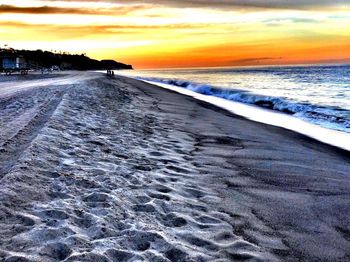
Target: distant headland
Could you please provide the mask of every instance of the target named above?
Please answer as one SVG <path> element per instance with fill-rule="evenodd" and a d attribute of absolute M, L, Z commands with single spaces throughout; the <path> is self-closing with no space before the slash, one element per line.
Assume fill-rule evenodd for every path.
<path fill-rule="evenodd" d="M 9 48 L 5 49 L 0 49 L 0 54 L 11 54 L 14 56 L 23 58 L 26 62 L 27 66 L 33 69 L 44 68 L 51 68 L 56 67 L 62 70 L 110 70 L 129 69 L 133 69 L 132 65 L 126 64 L 112 60 L 96 60 L 90 58 L 84 54 L 55 53 L 47 51 L 39 50 L 19 50 Z"/>

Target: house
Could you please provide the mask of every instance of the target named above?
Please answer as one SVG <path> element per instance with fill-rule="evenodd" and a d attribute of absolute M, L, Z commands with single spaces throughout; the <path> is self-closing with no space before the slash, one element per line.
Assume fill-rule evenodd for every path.
<path fill-rule="evenodd" d="M 22 68 L 26 67 L 26 65 L 25 61 L 23 57 L 13 56 L 4 56 L 6 57 L 2 57 L 2 65 L 3 69 L 17 70 Z"/>
<path fill-rule="evenodd" d="M 0 49 L 0 71 L 2 71 L 6 73 L 6 74 L 10 74 L 14 72 L 19 72 L 22 74 L 27 74 L 28 70 L 26 61 L 23 56 L 19 55 L 18 55 L 16 51 L 12 49 Z"/>

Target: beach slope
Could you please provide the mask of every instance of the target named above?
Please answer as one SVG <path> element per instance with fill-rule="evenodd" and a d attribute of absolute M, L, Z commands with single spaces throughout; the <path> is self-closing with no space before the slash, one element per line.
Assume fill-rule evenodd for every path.
<path fill-rule="evenodd" d="M 253 122 L 231 114 L 209 104 L 139 81 L 122 77 L 110 78 L 102 74 L 72 72 L 56 79 L 34 80 L 0 83 L 0 261 L 13 261 L 234 261 L 238 260 L 269 261 L 350 261 L 350 153 L 320 143 L 301 135 L 279 128 Z"/>

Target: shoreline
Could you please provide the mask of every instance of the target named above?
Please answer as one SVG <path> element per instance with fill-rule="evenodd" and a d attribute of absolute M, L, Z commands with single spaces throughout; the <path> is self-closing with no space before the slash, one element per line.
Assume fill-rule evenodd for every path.
<path fill-rule="evenodd" d="M 328 128 L 297 117 L 280 111 L 266 108 L 252 104 L 231 100 L 213 95 L 209 95 L 187 89 L 179 86 L 146 79 L 139 79 L 128 76 L 124 76 L 131 78 L 176 92 L 217 106 L 233 114 L 242 116 L 246 119 L 265 124 L 280 127 L 301 134 L 321 142 L 350 152 L 350 133 L 335 129 Z"/>
<path fill-rule="evenodd" d="M 348 133 L 319 126 L 297 118 L 293 116 L 276 111 L 263 108 L 257 106 L 211 96 L 201 94 L 175 86 L 150 81 L 140 80 L 140 81 L 164 88 L 183 95 L 191 97 L 195 99 L 212 105 L 236 116 L 240 116 L 247 120 L 281 128 L 304 136 L 310 139 L 314 139 L 316 141 L 344 151 L 350 154 L 350 133 Z M 282 120 L 289 124 L 281 124 Z M 337 139 L 330 139 L 330 137 L 334 137 L 335 135 Z M 349 143 L 344 144 L 344 140 L 349 142 Z M 265 120 L 271 118 L 274 120 Z M 248 114 L 244 111 L 250 112 Z M 292 124 L 288 123 L 292 121 Z"/>
<path fill-rule="evenodd" d="M 4 237 L 0 240 L 0 259 L 6 260 L 21 257 L 27 261 L 43 260 L 48 261 L 115 261 L 132 259 L 148 261 L 227 261 L 242 259 L 266 261 L 296 261 L 300 260 L 345 261 L 350 258 L 349 226 L 346 220 L 349 216 L 350 158 L 349 153 L 285 129 L 251 121 L 204 102 L 127 77 L 108 78 L 102 74 L 71 72 L 71 77 L 46 82 L 43 86 L 28 85 L 25 89 L 17 82 L 18 92 L 7 93 L 13 97 L 0 101 L 2 111 L 0 141 L 0 164 L 9 163 L 6 169 L 0 169 L 0 231 Z"/>
<path fill-rule="evenodd" d="M 234 117 L 240 117 L 245 120 L 254 122 L 273 127 L 280 128 L 285 131 L 288 131 L 301 136 L 306 140 L 310 140 L 324 145 L 324 146 L 329 147 L 333 150 L 337 151 L 341 154 L 350 155 L 350 145 L 345 147 L 339 143 L 334 143 L 322 141 L 322 138 L 318 139 L 312 134 L 306 134 L 302 132 L 288 128 L 283 125 L 279 124 L 270 124 L 267 122 L 260 119 L 249 118 L 249 115 L 240 114 L 236 113 L 228 106 L 220 106 L 219 101 L 207 101 L 206 97 L 213 98 L 210 96 L 204 95 L 194 92 L 188 90 L 184 90 L 178 87 L 170 85 L 163 84 L 156 82 L 141 80 L 121 75 L 118 75 L 118 77 L 123 77 L 150 84 L 159 87 L 164 88 L 169 91 L 189 97 L 193 98 L 193 102 L 199 104 L 203 103 L 225 113 Z M 244 103 L 232 101 L 224 99 L 219 100 L 235 104 L 243 104 L 247 108 L 251 108 L 257 111 L 262 111 L 278 115 L 289 118 L 293 118 L 299 121 L 303 121 L 292 116 L 271 110 Z M 350 134 L 343 132 L 335 130 L 327 129 L 326 128 L 305 122 L 307 125 L 316 127 L 316 129 L 324 129 L 324 130 L 336 133 L 340 133 L 350 138 Z"/>

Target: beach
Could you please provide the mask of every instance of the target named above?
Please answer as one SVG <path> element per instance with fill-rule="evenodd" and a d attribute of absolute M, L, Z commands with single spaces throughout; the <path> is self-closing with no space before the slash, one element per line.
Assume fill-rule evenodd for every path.
<path fill-rule="evenodd" d="M 108 77 L 103 73 L 71 71 L 49 78 L 34 77 L 30 80 L 15 79 L 0 83 L 0 261 L 242 261 L 350 261 L 350 152 L 321 143 L 298 133 L 248 120 L 207 103 L 149 84 L 122 76 Z"/>

